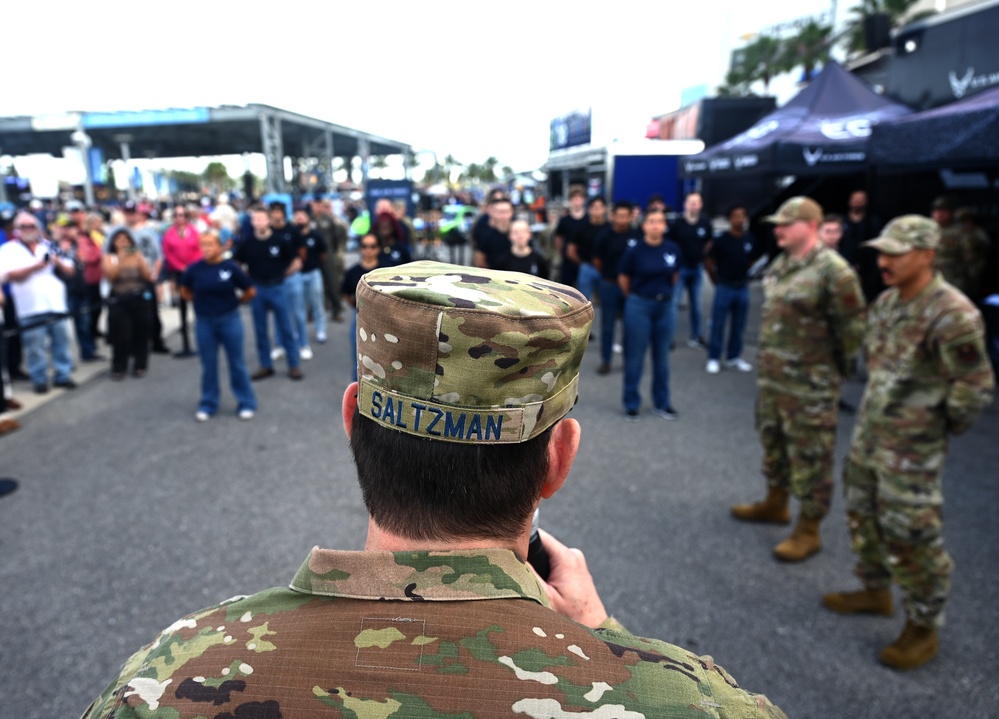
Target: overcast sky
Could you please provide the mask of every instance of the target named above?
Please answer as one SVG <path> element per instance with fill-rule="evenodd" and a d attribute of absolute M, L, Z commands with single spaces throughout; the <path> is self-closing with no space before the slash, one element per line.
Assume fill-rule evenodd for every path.
<path fill-rule="evenodd" d="M 598 4 L 599 12 L 587 12 L 581 3 L 527 2 L 323 2 L 219 3 L 203 0 L 197 3 L 90 2 L 66 13 L 47 14 L 39 3 L 7 3 L 4 9 L 4 56 L 9 71 L 0 112 L 3 116 L 263 103 L 360 129 L 469 162 L 480 162 L 490 155 L 520 171 L 537 168 L 547 160 L 550 119 L 578 108 L 593 107 L 594 141 L 641 138 L 650 117 L 678 108 L 681 89 L 703 83 L 717 86 L 739 37 L 775 23 L 830 9 L 828 1 L 792 0 L 746 3 L 729 0 L 698 0 L 689 3 L 624 0 Z M 847 0 L 837 14 L 846 15 Z"/>

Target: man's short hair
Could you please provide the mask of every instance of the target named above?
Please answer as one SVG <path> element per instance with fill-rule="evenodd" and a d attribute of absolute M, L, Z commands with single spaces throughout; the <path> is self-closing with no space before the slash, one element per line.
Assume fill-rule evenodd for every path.
<path fill-rule="evenodd" d="M 621 209 L 627 210 L 629 213 L 633 211 L 634 207 L 633 203 L 627 200 L 619 200 L 614 203 L 613 207 L 612 212 L 615 212 Z"/>
<path fill-rule="evenodd" d="M 511 199 L 505 194 L 502 193 L 497 195 L 490 195 L 487 202 L 487 206 L 492 206 L 498 204 L 506 203 L 512 205 Z"/>
<path fill-rule="evenodd" d="M 829 224 L 827 223 L 844 224 L 844 218 L 842 215 L 834 213 L 825 214 L 820 224 Z"/>
<path fill-rule="evenodd" d="M 523 532 L 523 522 L 539 498 L 549 462 L 548 447 L 550 428 L 528 442 L 489 446 L 433 441 L 391 430 L 357 412 L 355 416 L 350 442 L 366 509 L 379 527 L 408 539 L 433 541 L 456 537 L 473 538 L 515 538 Z"/>
<path fill-rule="evenodd" d="M 249 206 L 249 213 L 268 213 L 268 208 L 261 202 L 255 202 Z"/>
<path fill-rule="evenodd" d="M 585 190 L 582 186 L 577 185 L 570 186 L 568 194 L 569 200 L 575 196 L 581 196 L 585 198 L 586 194 Z"/>
<path fill-rule="evenodd" d="M 284 202 L 278 201 L 271 201 L 267 207 L 268 212 L 277 210 L 283 213 L 287 214 L 287 206 Z"/>
<path fill-rule="evenodd" d="M 742 209 L 748 216 L 748 209 L 745 204 L 737 203 L 732 203 L 728 208 L 726 212 L 726 218 L 730 218 L 735 211 Z"/>
<path fill-rule="evenodd" d="M 587 207 L 591 207 L 598 203 L 602 204 L 606 206 L 606 199 L 601 195 L 596 195 L 592 197 L 587 201 Z"/>

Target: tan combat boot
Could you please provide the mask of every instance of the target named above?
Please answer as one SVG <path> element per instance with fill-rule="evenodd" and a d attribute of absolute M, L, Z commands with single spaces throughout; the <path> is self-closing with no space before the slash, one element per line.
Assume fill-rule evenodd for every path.
<path fill-rule="evenodd" d="M 774 555 L 780 560 L 790 562 L 802 561 L 821 550 L 821 543 L 818 530 L 821 519 L 800 515 L 797 523 L 789 537 L 778 544 L 774 549 Z"/>
<path fill-rule="evenodd" d="M 937 654 L 938 648 L 937 630 L 933 627 L 926 627 L 915 624 L 908 619 L 899 638 L 880 653 L 880 661 L 884 664 L 895 669 L 903 670 L 914 669 L 928 662 Z"/>
<path fill-rule="evenodd" d="M 876 590 L 866 589 L 852 592 L 832 593 L 823 596 L 823 604 L 828 608 L 841 614 L 871 614 L 889 616 L 893 614 L 893 605 L 891 589 L 885 588 Z"/>
<path fill-rule="evenodd" d="M 790 523 L 790 515 L 788 505 L 789 496 L 787 491 L 774 488 L 770 488 L 765 499 L 757 503 L 736 505 L 731 508 L 732 517 L 747 521 L 786 524 Z"/>

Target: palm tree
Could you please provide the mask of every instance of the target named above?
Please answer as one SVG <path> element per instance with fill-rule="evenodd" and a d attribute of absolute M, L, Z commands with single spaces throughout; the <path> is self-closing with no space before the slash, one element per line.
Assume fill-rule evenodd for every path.
<path fill-rule="evenodd" d="M 759 81 L 763 83 L 764 94 L 769 91 L 769 84 L 774 77 L 788 70 L 784 48 L 784 43 L 778 38 L 767 35 L 761 35 L 745 48 L 744 65 L 747 80 L 749 84 Z"/>
<path fill-rule="evenodd" d="M 848 54 L 858 54 L 871 51 L 867 46 L 864 28 L 866 19 L 871 16 L 879 14 L 885 14 L 889 16 L 890 27 L 893 29 L 907 23 L 935 14 L 934 10 L 928 10 L 910 15 L 911 8 L 920 0 L 861 0 L 858 4 L 850 9 L 850 16 L 847 21 L 847 28 L 842 37 Z"/>
<path fill-rule="evenodd" d="M 810 20 L 807 24 L 802 27 L 796 36 L 785 41 L 783 63 L 788 70 L 799 66 L 803 68 L 803 75 L 806 82 L 810 81 L 817 65 L 826 63 L 830 57 L 832 27 L 820 24 L 814 20 Z"/>
<path fill-rule="evenodd" d="M 496 178 L 495 170 L 499 163 L 498 159 L 494 156 L 490 156 L 481 164 L 481 179 L 486 182 L 493 182 Z"/>

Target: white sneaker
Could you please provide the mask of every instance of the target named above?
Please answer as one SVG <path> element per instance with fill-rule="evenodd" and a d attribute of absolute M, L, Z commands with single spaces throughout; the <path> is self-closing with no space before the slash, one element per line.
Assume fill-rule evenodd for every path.
<path fill-rule="evenodd" d="M 718 374 L 720 371 L 720 364 L 718 360 L 709 360 L 706 365 L 706 372 L 710 374 Z"/>
<path fill-rule="evenodd" d="M 240 420 L 247 421 L 253 419 L 255 415 L 254 411 L 250 409 L 243 409 L 238 412 L 238 417 Z"/>
<path fill-rule="evenodd" d="M 300 358 L 307 361 L 312 359 L 314 355 L 313 352 L 309 346 L 305 346 L 300 349 Z"/>
<path fill-rule="evenodd" d="M 620 354 L 624 353 L 623 352 L 623 347 L 620 343 L 616 343 L 614 344 L 613 345 L 613 353 Z"/>
<path fill-rule="evenodd" d="M 198 410 L 195 415 L 196 422 L 206 422 L 210 419 L 210 415 L 208 413 Z"/>
<path fill-rule="evenodd" d="M 323 344 L 327 342 L 327 335 L 323 332 L 319 332 L 316 336 L 317 341 L 321 344 Z"/>
<path fill-rule="evenodd" d="M 283 347 L 277 346 L 272 349 L 271 354 L 271 360 L 277 360 L 284 357 L 286 353 Z"/>
<path fill-rule="evenodd" d="M 735 369 L 741 372 L 750 372 L 753 370 L 753 366 L 749 363 L 740 358 L 737 358 L 732 360 L 728 360 L 725 364 L 726 367 L 730 369 Z"/>

